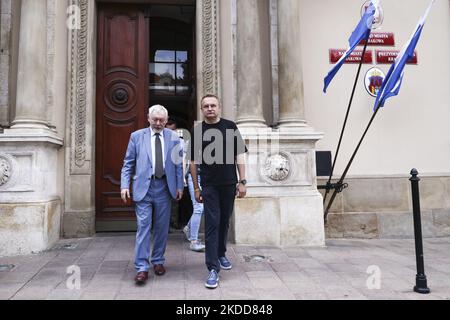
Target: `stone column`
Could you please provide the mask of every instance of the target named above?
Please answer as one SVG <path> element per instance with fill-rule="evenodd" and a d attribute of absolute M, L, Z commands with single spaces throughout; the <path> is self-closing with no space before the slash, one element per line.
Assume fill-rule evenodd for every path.
<path fill-rule="evenodd" d="M 49 128 L 47 101 L 47 0 L 22 0 L 21 8 L 16 105 L 16 115 L 11 129 L 6 129 L 0 136 L 0 214 L 2 218 L 0 232 L 0 256 L 28 254 L 49 249 L 58 241 L 60 236 L 62 203 L 59 196 L 58 183 L 58 151 L 64 141 Z"/>
<path fill-rule="evenodd" d="M 48 129 L 48 123 L 46 107 L 46 77 L 47 23 L 46 19 L 47 13 L 47 0 L 22 0 L 21 10 L 18 67 L 16 113 L 12 128 L 15 129 L 23 128 Z"/>
<path fill-rule="evenodd" d="M 304 97 L 302 68 L 300 38 L 300 1 L 296 0 L 278 0 L 278 30 L 279 52 L 279 86 L 280 108 L 280 116 L 279 123 L 280 127 L 287 126 L 301 127 L 306 125 L 304 113 Z"/>
<path fill-rule="evenodd" d="M 323 137 L 306 123 L 304 115 L 302 70 L 300 46 L 300 0 L 278 0 L 278 8 L 279 48 L 278 52 L 279 64 L 280 127 L 276 129 L 256 130 L 251 129 L 240 130 L 247 143 L 249 151 L 246 155 L 248 188 L 247 198 L 236 200 L 234 220 L 235 240 L 237 244 L 288 246 L 296 245 L 313 246 L 323 246 L 325 241 L 322 197 L 317 189 L 315 155 L 315 143 Z M 261 73 L 260 56 L 258 52 L 262 50 L 257 40 L 259 35 L 257 15 L 259 1 L 241 0 L 238 12 L 238 44 L 238 63 L 244 61 L 238 68 L 238 89 L 239 95 L 238 120 L 249 119 L 248 124 L 258 123 L 249 116 L 262 114 L 260 99 L 261 86 L 260 81 Z"/>
<path fill-rule="evenodd" d="M 7 2 L 0 0 L 0 74 L 2 75 L 0 78 L 0 127 L 5 126 L 3 127 L 9 126 L 10 104 L 10 78 L 11 52 L 11 42 L 10 40 L 11 36 L 12 14 L 12 5 L 10 1 Z"/>
<path fill-rule="evenodd" d="M 259 34 L 260 36 L 260 21 L 259 14 L 260 0 L 237 0 L 237 83 L 237 123 L 241 126 L 262 127 L 266 127 L 263 115 L 262 93 L 263 87 L 262 83 L 261 48 Z"/>

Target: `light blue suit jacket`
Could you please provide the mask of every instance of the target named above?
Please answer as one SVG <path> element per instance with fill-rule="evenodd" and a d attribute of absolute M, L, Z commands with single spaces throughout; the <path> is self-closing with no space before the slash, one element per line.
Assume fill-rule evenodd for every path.
<path fill-rule="evenodd" d="M 121 189 L 129 189 L 131 180 L 133 183 L 132 191 L 133 197 L 133 201 L 138 202 L 142 200 L 146 195 L 150 186 L 151 178 L 153 171 L 151 144 L 151 130 L 147 128 L 132 133 L 124 160 L 124 164 L 121 173 Z M 181 148 L 180 139 L 176 133 L 168 129 L 164 129 L 163 133 L 165 146 L 165 172 L 170 193 L 173 198 L 176 199 L 177 190 L 184 190 L 182 167 L 182 159 L 183 153 Z"/>

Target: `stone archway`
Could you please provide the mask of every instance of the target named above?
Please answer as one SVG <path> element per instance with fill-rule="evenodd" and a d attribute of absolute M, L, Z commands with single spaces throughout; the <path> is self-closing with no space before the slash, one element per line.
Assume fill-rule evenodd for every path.
<path fill-rule="evenodd" d="M 87 0 L 71 0 L 70 4 L 77 13 L 79 28 L 70 31 L 68 46 L 69 52 L 68 106 L 66 122 L 67 132 L 65 149 L 65 194 L 62 237 L 84 237 L 93 235 L 95 231 L 95 141 L 95 85 L 96 37 L 96 2 Z M 196 16 L 197 24 L 196 30 L 197 38 L 197 97 L 201 97 L 205 93 L 214 93 L 220 95 L 219 84 L 220 73 L 218 60 L 219 40 L 218 33 L 219 7 L 218 0 L 196 0 L 197 12 Z"/>

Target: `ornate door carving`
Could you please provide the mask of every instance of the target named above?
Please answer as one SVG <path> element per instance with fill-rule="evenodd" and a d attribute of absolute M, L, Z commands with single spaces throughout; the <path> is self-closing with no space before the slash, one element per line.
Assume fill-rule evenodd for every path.
<path fill-rule="evenodd" d="M 98 9 L 97 95 L 96 114 L 96 219 L 97 231 L 108 231 L 131 230 L 135 228 L 135 220 L 134 209 L 131 202 L 124 206 L 120 198 L 120 175 L 124 157 L 130 136 L 132 132 L 148 126 L 146 112 L 148 101 L 148 86 L 149 24 L 142 7 L 133 5 L 100 5 Z"/>

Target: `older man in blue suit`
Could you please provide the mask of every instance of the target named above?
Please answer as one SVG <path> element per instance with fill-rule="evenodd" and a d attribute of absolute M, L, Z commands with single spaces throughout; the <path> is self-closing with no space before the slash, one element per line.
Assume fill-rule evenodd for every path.
<path fill-rule="evenodd" d="M 181 200 L 183 194 L 182 151 L 178 135 L 172 131 L 165 128 L 168 118 L 168 112 L 163 106 L 155 105 L 149 109 L 148 119 L 150 127 L 132 133 L 125 157 L 121 175 L 121 196 L 125 204 L 130 196 L 130 182 L 132 182 L 132 191 L 138 225 L 135 248 L 135 266 L 137 273 L 135 278 L 136 284 L 146 284 L 150 267 L 150 234 L 153 226 L 153 248 L 151 258 L 151 262 L 156 275 L 165 275 L 164 265 L 165 261 L 164 255 L 166 248 L 170 222 L 171 198 Z"/>

